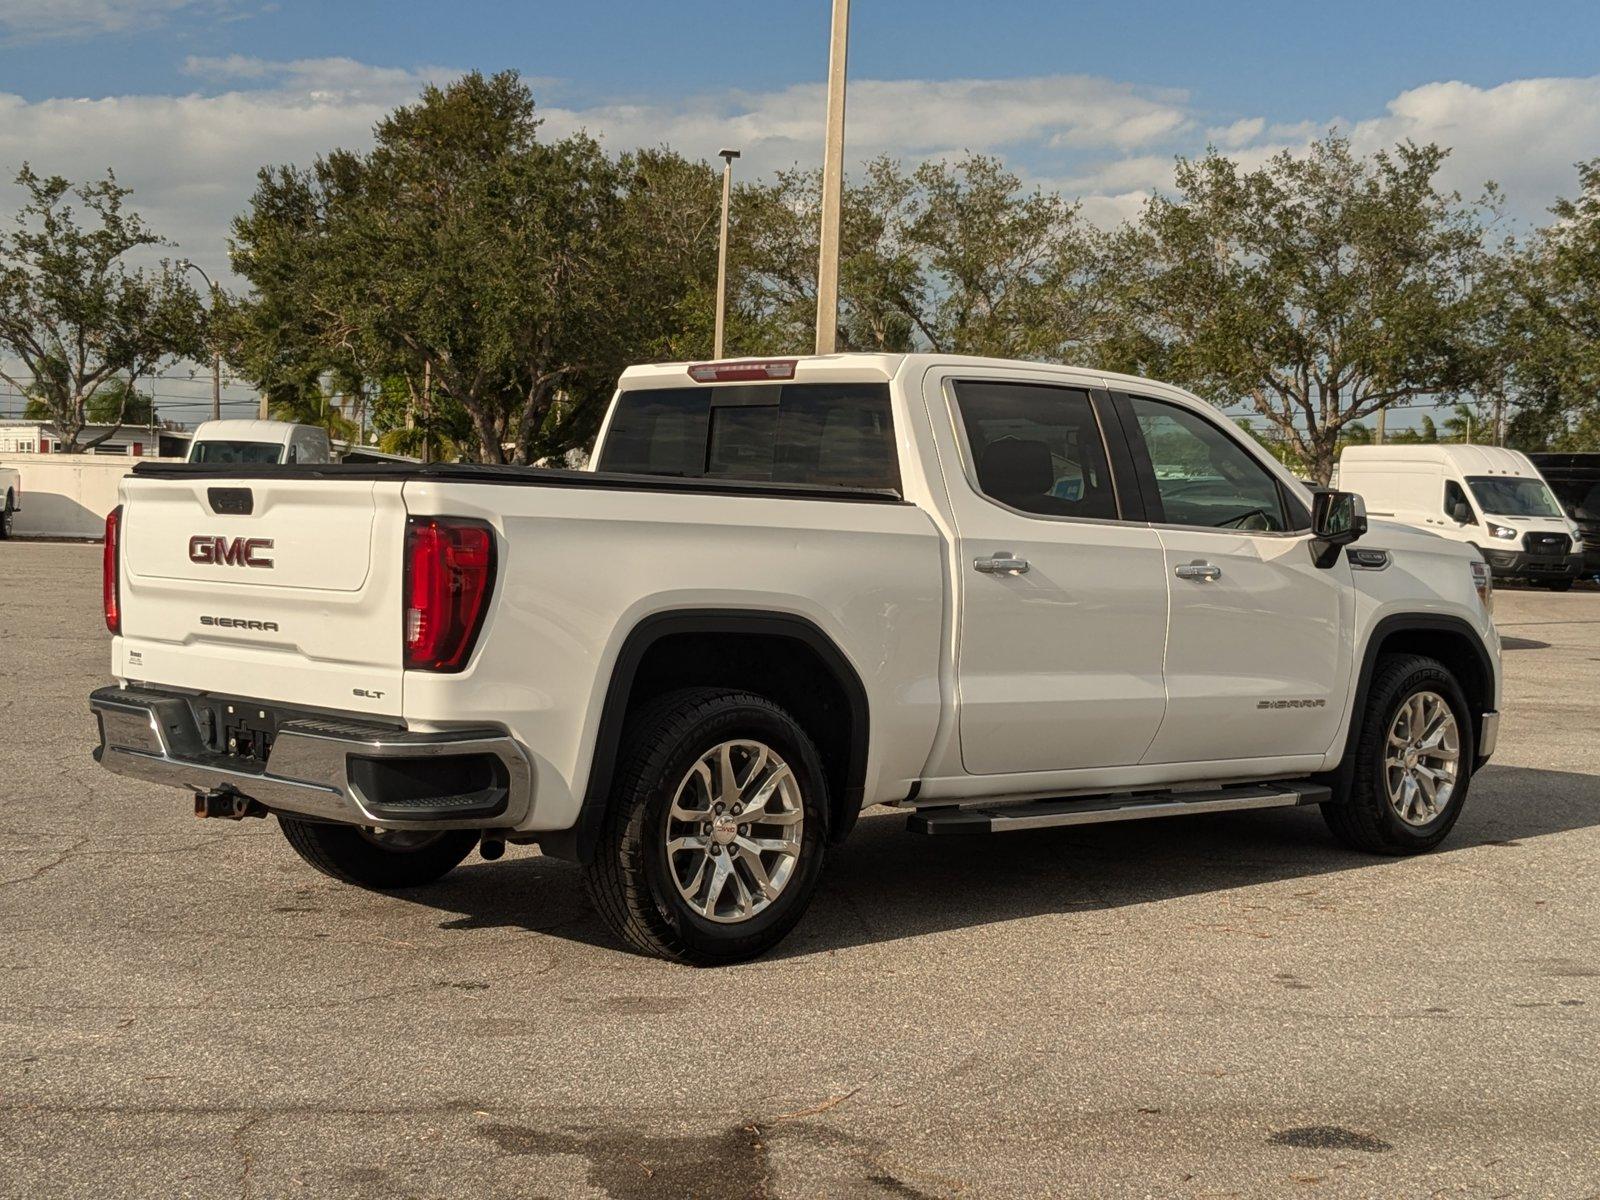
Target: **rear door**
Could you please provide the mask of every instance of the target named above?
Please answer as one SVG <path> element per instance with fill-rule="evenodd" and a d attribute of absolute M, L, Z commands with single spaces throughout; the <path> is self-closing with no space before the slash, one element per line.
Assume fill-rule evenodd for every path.
<path fill-rule="evenodd" d="M 1156 534 L 1120 506 L 1104 431 L 1090 389 L 1049 382 L 1049 378 L 1019 370 L 1009 377 L 930 377 L 927 394 L 931 412 L 945 407 L 957 431 L 960 467 L 945 472 L 958 539 L 959 644 L 957 666 L 962 766 L 972 775 L 1007 774 L 1137 764 L 1155 734 L 1164 710 L 1162 663 L 1167 603 L 1161 544 Z"/>
<path fill-rule="evenodd" d="M 1176 402 L 1119 394 L 1115 406 L 1133 452 L 1146 511 L 1163 548 L 1170 612 L 1165 659 L 1166 715 L 1143 760 L 1151 765 L 1323 754 L 1340 724 L 1350 669 L 1349 630 L 1353 621 L 1350 568 L 1343 554 L 1327 569 L 1316 567 L 1310 547 L 1309 515 L 1272 473 L 1224 423 Z"/>
<path fill-rule="evenodd" d="M 229 479 L 214 477 L 134 477 L 124 484 L 122 591 L 123 627 L 118 675 L 151 683 L 339 711 L 399 715 L 401 698 L 401 574 L 406 515 L 399 483 L 286 477 Z"/>

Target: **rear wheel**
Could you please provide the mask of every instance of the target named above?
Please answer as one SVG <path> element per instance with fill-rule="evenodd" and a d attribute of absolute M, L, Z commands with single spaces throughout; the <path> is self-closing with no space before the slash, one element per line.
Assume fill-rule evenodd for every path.
<path fill-rule="evenodd" d="M 651 703 L 629 722 L 626 754 L 619 767 L 594 860 L 584 868 L 585 885 L 597 910 L 616 935 L 637 951 L 695 966 L 745 961 L 770 949 L 798 923 L 815 889 L 822 864 L 826 787 L 819 757 L 810 737 L 787 712 L 764 698 L 744 692 L 699 687 L 676 692 Z"/>
<path fill-rule="evenodd" d="M 12 496 L 8 491 L 0 508 L 0 540 L 6 539 L 12 536 L 14 516 L 14 501 Z"/>
<path fill-rule="evenodd" d="M 1349 847 L 1375 853 L 1398 855 L 1424 852 L 1437 846 L 1455 825 L 1466 799 L 1473 762 L 1473 726 L 1470 708 L 1454 675 L 1439 661 L 1418 655 L 1387 655 L 1379 660 L 1370 686 L 1368 705 L 1358 736 L 1354 774 L 1349 796 L 1322 806 L 1327 825 L 1337 838 Z"/>
<path fill-rule="evenodd" d="M 430 831 L 381 830 L 347 825 L 319 823 L 282 816 L 278 818 L 284 836 L 294 850 L 315 869 L 340 881 L 378 890 L 418 887 L 436 881 L 459 865 L 475 847 L 480 835 L 474 830 Z"/>

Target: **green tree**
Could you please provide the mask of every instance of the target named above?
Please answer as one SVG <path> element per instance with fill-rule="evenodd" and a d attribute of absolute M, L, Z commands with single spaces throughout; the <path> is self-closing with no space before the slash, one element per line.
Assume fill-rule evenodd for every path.
<path fill-rule="evenodd" d="M 1514 248 L 1508 257 L 1510 303 L 1503 323 L 1506 372 L 1518 409 L 1511 419 L 1508 441 L 1524 449 L 1600 449 L 1600 296 L 1600 158 L 1578 164 L 1580 190 L 1576 198 L 1558 200 L 1552 208 L 1553 224 L 1539 231 L 1525 248 Z"/>
<path fill-rule="evenodd" d="M 1321 482 L 1328 480 L 1345 427 L 1412 398 L 1458 393 L 1475 383 L 1482 366 L 1476 343 L 1482 299 L 1475 286 L 1490 268 L 1484 242 L 1495 199 L 1492 187 L 1476 206 L 1434 186 L 1444 149 L 1405 143 L 1363 159 L 1354 154 L 1347 139 L 1331 133 L 1299 156 L 1284 152 L 1252 171 L 1213 150 L 1198 160 L 1178 160 L 1174 195 L 1152 198 L 1139 221 L 1115 241 L 1107 277 L 1118 299 L 1115 335 L 1102 346 L 1103 362 L 1174 379 L 1221 403 L 1247 398 Z"/>
<path fill-rule="evenodd" d="M 85 411 L 89 424 L 117 424 L 148 425 L 153 423 L 153 400 L 134 390 L 125 378 L 118 377 L 101 384 L 87 400 Z M 23 415 L 28 420 L 53 422 L 53 411 L 48 397 L 51 389 L 36 383 L 29 388 Z M 68 373 L 65 362 L 53 356 L 47 359 L 46 376 L 61 379 Z"/>
<path fill-rule="evenodd" d="M 622 365 L 653 349 L 676 345 L 686 305 L 714 258 L 714 207 L 705 208 L 707 172 L 661 150 L 613 160 L 585 135 L 541 142 L 532 94 L 513 71 L 489 77 L 472 73 L 381 120 L 370 152 L 332 151 L 307 170 L 263 170 L 250 209 L 234 223 L 234 268 L 254 285 L 233 362 L 270 388 L 274 379 L 304 380 L 332 367 L 367 380 L 430 375 L 438 395 L 464 412 L 483 460 L 529 462 L 562 450 L 591 434 Z M 678 268 L 680 250 L 694 258 L 695 271 Z"/>
<path fill-rule="evenodd" d="M 26 377 L 0 370 L 0 378 L 41 404 L 66 453 L 87 451 L 109 438 L 123 421 L 149 416 L 134 409 L 138 381 L 172 360 L 200 355 L 205 349 L 206 316 L 194 291 L 168 261 L 153 270 L 131 268 L 125 259 L 132 253 L 164 244 L 124 202 L 131 193 L 109 173 L 103 180 L 75 186 L 60 176 L 40 177 L 25 163 L 15 180 L 27 195 L 10 231 L 0 236 L 0 352 L 22 362 Z M 80 442 L 81 433 L 90 421 L 108 423 L 112 428 Z"/>

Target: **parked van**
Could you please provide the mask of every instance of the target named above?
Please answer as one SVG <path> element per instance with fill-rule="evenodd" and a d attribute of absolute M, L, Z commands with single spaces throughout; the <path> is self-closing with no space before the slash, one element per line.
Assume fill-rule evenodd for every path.
<path fill-rule="evenodd" d="M 186 461 L 211 465 L 256 465 L 325 464 L 334 461 L 326 430 L 313 426 L 279 421 L 230 419 L 204 422 L 195 430 Z"/>
<path fill-rule="evenodd" d="M 1528 456 L 1544 477 L 1567 513 L 1578 526 L 1583 544 L 1585 576 L 1600 576 L 1600 453 L 1541 453 Z"/>
<path fill-rule="evenodd" d="M 1566 516 L 1550 488 L 1526 454 L 1503 448 L 1465 445 L 1401 444 L 1346 447 L 1339 460 L 1338 487 L 1362 495 L 1371 516 L 1406 524 L 1476 546 L 1498 578 L 1517 578 L 1565 591 L 1584 573 L 1579 528 Z"/>

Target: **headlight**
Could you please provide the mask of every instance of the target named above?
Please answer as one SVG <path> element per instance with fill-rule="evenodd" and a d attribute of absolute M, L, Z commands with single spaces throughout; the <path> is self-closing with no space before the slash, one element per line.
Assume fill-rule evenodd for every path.
<path fill-rule="evenodd" d="M 1488 533 L 1495 538 L 1505 540 L 1514 540 L 1519 536 L 1516 529 L 1496 524 L 1492 522 L 1486 522 Z"/>
<path fill-rule="evenodd" d="M 1479 560 L 1475 560 L 1469 563 L 1474 586 L 1478 596 L 1486 611 L 1492 614 L 1494 607 L 1492 573 L 1487 563 Z"/>

